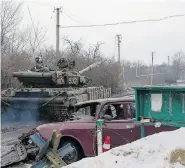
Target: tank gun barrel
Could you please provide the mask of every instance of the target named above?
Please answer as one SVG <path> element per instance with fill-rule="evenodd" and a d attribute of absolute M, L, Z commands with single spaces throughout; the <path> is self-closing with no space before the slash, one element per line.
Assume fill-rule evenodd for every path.
<path fill-rule="evenodd" d="M 94 68 L 99 66 L 102 62 L 103 61 L 100 61 L 96 62 L 83 69 L 79 71 L 79 74 L 83 74 L 83 73 L 88 71 Z"/>

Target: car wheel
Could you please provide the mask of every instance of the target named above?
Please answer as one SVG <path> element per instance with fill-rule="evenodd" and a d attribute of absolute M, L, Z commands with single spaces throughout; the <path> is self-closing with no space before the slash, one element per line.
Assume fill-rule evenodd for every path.
<path fill-rule="evenodd" d="M 70 164 L 76 162 L 81 159 L 80 151 L 79 146 L 74 142 L 70 141 L 67 141 L 63 142 L 60 146 L 60 148 L 64 147 L 65 145 L 70 144 L 74 149 L 74 151 L 63 158 L 63 160 L 64 160 L 66 164 Z"/>

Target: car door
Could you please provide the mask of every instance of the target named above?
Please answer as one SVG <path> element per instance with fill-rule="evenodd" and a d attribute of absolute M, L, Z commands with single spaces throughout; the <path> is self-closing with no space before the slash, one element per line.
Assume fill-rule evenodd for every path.
<path fill-rule="evenodd" d="M 68 127 L 68 133 L 77 139 L 82 146 L 83 150 L 84 150 L 85 156 L 92 157 L 90 156 L 95 156 L 97 151 L 96 146 L 96 121 L 95 117 L 97 112 L 98 114 L 101 105 L 97 103 L 93 103 L 87 103 L 81 104 L 75 107 L 76 115 L 78 119 L 78 120 L 75 121 L 76 127 L 75 126 L 71 127 L 70 132 Z"/>
<path fill-rule="evenodd" d="M 117 112 L 119 116 L 115 119 L 109 120 L 105 120 L 102 128 L 103 130 L 103 144 L 106 136 L 110 136 L 111 142 L 111 148 L 129 143 L 134 141 L 139 135 L 140 134 L 138 128 L 136 126 L 134 118 L 132 118 L 132 112 L 131 110 L 129 115 L 129 107 L 131 102 L 120 102 L 116 103 L 112 103 L 111 105 L 118 106 L 122 106 L 122 110 L 118 111 Z M 117 108 L 116 108 L 117 110 L 119 109 Z"/>

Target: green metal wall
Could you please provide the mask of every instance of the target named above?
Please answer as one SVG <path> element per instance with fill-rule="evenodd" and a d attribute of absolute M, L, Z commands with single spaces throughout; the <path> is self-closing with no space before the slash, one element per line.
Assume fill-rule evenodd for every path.
<path fill-rule="evenodd" d="M 133 88 L 135 89 L 136 109 L 136 116 L 138 121 L 140 116 L 141 116 L 145 118 L 154 118 L 155 120 L 162 121 L 168 121 L 172 122 L 185 123 L 185 86 L 184 88 L 180 87 L 179 89 L 177 88 L 170 87 L 166 88 L 162 87 L 137 87 L 138 88 Z M 157 111 L 152 111 L 151 102 L 151 95 L 154 94 L 162 94 L 162 106 L 160 111 L 156 112 Z"/>

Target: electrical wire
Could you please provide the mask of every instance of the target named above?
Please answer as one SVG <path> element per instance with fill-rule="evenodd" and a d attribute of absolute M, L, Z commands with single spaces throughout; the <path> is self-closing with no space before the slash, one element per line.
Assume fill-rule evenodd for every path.
<path fill-rule="evenodd" d="M 65 15 L 76 22 L 80 23 L 81 24 L 86 24 L 90 25 L 93 24 L 82 17 L 73 12 L 73 13 L 70 11 L 71 10 L 65 7 L 64 8 L 65 13 L 66 13 L 70 16 Z M 94 32 L 96 36 L 98 31 L 99 32 L 100 30 L 99 36 L 103 37 L 104 39 L 104 36 L 102 36 L 102 31 L 101 33 L 100 29 L 96 28 L 98 29 L 93 30 L 93 34 Z M 114 34 L 115 33 L 111 30 L 107 30 L 111 32 L 110 33 Z"/>
<path fill-rule="evenodd" d="M 26 3 L 26 5 L 28 9 L 29 14 L 33 28 L 35 35 L 35 36 L 38 42 L 38 37 L 35 29 L 33 21 L 30 10 L 28 5 Z M 38 43 L 40 54 L 42 58 L 41 48 L 40 50 L 40 44 Z M 35 55 L 34 56 L 35 58 Z"/>
<path fill-rule="evenodd" d="M 36 4 L 41 6 L 50 7 L 51 9 L 51 5 L 47 4 L 39 3 L 36 1 L 23 0 L 25 1 L 23 2 Z"/>
<path fill-rule="evenodd" d="M 172 18 L 179 17 L 181 17 L 185 16 L 185 14 L 180 14 L 178 15 L 174 15 L 163 17 L 156 19 L 148 19 L 140 20 L 126 21 L 114 23 L 98 24 L 86 25 L 74 26 L 76 25 L 72 26 L 60 26 L 60 28 L 83 28 L 98 27 L 113 26 L 117 25 L 126 24 L 140 23 L 145 22 L 154 22 L 166 20 Z"/>
<path fill-rule="evenodd" d="M 67 14 L 68 12 L 68 15 L 72 16 L 72 17 L 76 19 L 74 20 L 77 20 L 82 23 L 83 22 L 87 24 L 92 24 L 86 20 L 85 19 L 81 17 L 76 14 L 73 13 L 69 11 L 69 9 L 65 7 L 64 9 Z M 67 9 L 67 10 L 66 11 L 66 9 Z"/>
<path fill-rule="evenodd" d="M 64 11 L 63 10 L 63 14 L 64 14 L 72 20 L 79 24 L 79 23 L 82 24 L 82 22 L 80 22 L 75 18 L 72 16 L 68 14 Z"/>
<path fill-rule="evenodd" d="M 50 18 L 51 20 L 55 11 L 55 7 Z"/>

